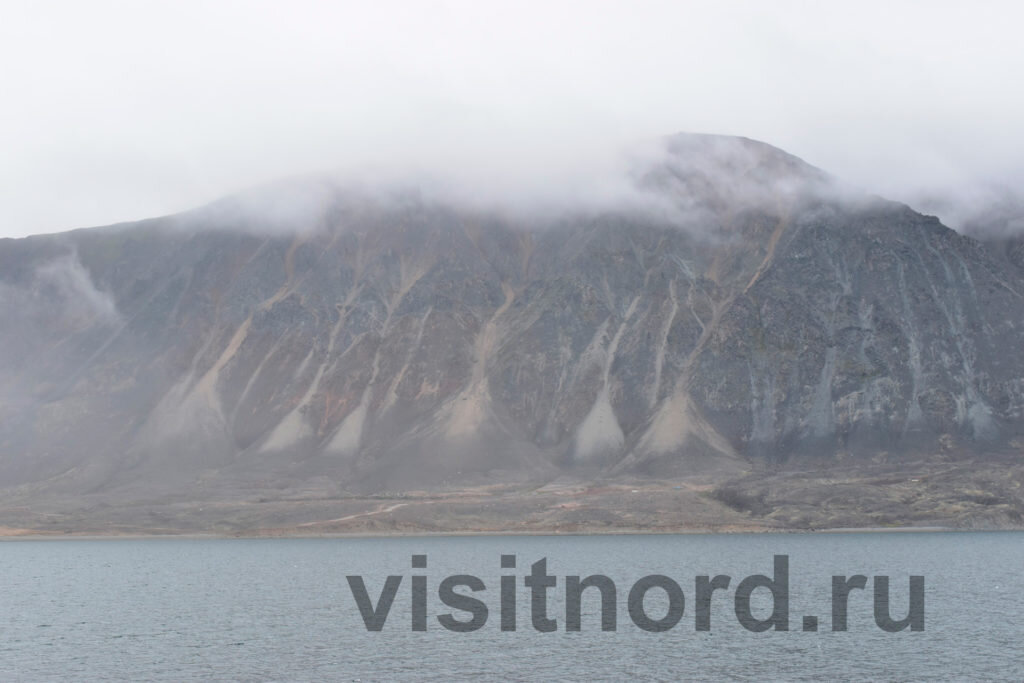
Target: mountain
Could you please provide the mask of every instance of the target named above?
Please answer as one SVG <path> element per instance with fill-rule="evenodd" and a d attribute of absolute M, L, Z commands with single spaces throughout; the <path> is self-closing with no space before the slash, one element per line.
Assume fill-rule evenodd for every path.
<path fill-rule="evenodd" d="M 359 190 L 322 177 L 258 189 L 188 213 L 129 224 L 0 242 L 0 522 L 11 528 L 85 530 L 421 529 L 835 526 L 891 523 L 1020 524 L 1024 417 L 1024 263 L 900 204 L 851 192 L 825 173 L 772 146 L 742 138 L 682 134 L 668 138 L 631 169 L 630 194 L 620 202 L 552 210 L 495 208 L 410 189 Z"/>

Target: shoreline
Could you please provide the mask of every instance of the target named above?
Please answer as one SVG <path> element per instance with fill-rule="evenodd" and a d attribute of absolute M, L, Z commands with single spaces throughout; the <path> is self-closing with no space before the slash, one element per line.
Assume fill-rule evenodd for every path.
<path fill-rule="evenodd" d="M 868 533 L 872 534 L 939 533 L 961 533 L 1024 532 L 1024 528 L 986 529 L 973 529 L 937 526 L 905 526 L 901 527 L 878 527 L 815 529 L 749 529 L 719 530 L 696 528 L 691 529 L 663 530 L 630 529 L 593 531 L 580 530 L 572 531 L 473 531 L 422 531 L 291 533 L 271 530 L 233 533 L 213 533 L 191 532 L 158 534 L 144 533 L 105 534 L 101 533 L 21 533 L 0 535 L 0 542 L 37 541 L 192 540 L 276 540 L 299 539 L 367 539 L 453 537 L 502 537 L 517 536 L 540 537 L 649 536 L 800 534 L 822 534 L 827 535 Z"/>

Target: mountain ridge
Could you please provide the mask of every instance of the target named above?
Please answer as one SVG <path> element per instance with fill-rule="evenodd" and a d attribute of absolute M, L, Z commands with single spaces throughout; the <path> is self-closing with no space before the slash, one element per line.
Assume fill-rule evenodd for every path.
<path fill-rule="evenodd" d="M 444 195 L 403 191 L 368 196 L 346 189 L 292 187 L 301 198 L 251 193 L 167 218 L 0 243 L 0 343 L 0 480 L 15 501 L 23 492 L 64 501 L 91 495 L 109 506 L 175 495 L 206 502 L 237 501 L 258 491 L 319 491 L 340 496 L 501 485 L 514 487 L 560 481 L 690 481 L 696 487 L 759 486 L 751 471 L 851 465 L 870 471 L 875 460 L 940 464 L 952 456 L 1018 463 L 1024 420 L 1024 357 L 1005 350 L 1020 348 L 1024 272 L 988 247 L 900 204 L 850 192 L 823 172 L 769 145 L 740 138 L 676 134 L 632 168 L 632 189 L 610 204 L 571 206 L 546 216 L 455 205 Z M 1019 492 L 1000 510 L 1011 519 L 1020 509 Z"/>

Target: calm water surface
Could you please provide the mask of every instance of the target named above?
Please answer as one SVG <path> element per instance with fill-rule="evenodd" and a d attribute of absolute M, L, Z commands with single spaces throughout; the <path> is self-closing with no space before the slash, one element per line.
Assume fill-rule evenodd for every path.
<path fill-rule="evenodd" d="M 354 539 L 23 541 L 0 543 L 0 680 L 358 680 L 363 681 L 485 679 L 516 680 L 1024 680 L 1024 533 L 876 533 L 868 534 L 558 537 L 486 537 Z M 790 632 L 752 633 L 736 622 L 731 590 L 715 595 L 711 632 L 694 631 L 694 576 L 728 574 L 735 584 L 750 574 L 771 574 L 774 554 L 790 556 Z M 925 631 L 889 634 L 874 625 L 871 585 L 850 597 L 848 632 L 831 632 L 831 575 L 890 575 L 894 618 L 906 616 L 910 574 L 926 576 Z M 634 581 L 648 574 L 666 574 L 681 584 L 686 600 L 684 616 L 674 629 L 660 634 L 641 631 L 630 621 L 625 598 Z M 451 574 L 473 574 L 483 579 L 487 590 L 476 594 L 491 610 L 485 627 L 471 634 L 445 631 L 434 616 L 452 611 L 437 599 L 437 584 Z M 601 632 L 597 594 L 584 598 L 582 633 L 564 631 L 564 576 L 605 574 L 617 582 L 619 606 L 617 631 Z M 383 631 L 367 633 L 345 576 L 362 575 L 374 601 L 389 574 L 404 577 Z M 539 633 L 530 626 L 530 593 L 521 585 L 531 563 L 543 558 L 559 584 L 551 593 L 549 614 L 559 621 L 556 633 Z M 518 631 L 500 631 L 498 576 L 518 574 Z M 428 631 L 410 631 L 410 576 L 428 576 Z M 665 614 L 663 594 L 654 589 L 645 603 L 652 618 Z M 756 617 L 770 613 L 768 591 L 758 589 L 753 600 Z M 803 615 L 819 616 L 819 632 L 801 632 Z M 501 570 L 501 554 L 516 554 L 518 570 Z M 412 554 L 427 554 L 428 569 L 411 570 Z"/>

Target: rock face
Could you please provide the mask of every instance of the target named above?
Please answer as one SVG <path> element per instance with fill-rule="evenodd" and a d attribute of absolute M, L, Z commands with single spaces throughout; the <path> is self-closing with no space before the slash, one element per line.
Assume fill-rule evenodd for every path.
<path fill-rule="evenodd" d="M 1024 272 L 1019 259 L 1004 256 L 903 205 L 844 192 L 827 175 L 772 147 L 745 139 L 682 135 L 665 140 L 663 154 L 642 168 L 635 182 L 648 205 L 560 212 L 556 217 L 483 210 L 404 193 L 375 196 L 319 185 L 298 211 L 293 192 L 271 188 L 254 203 L 238 197 L 180 216 L 0 243 L 0 484 L 66 491 L 194 489 L 327 478 L 350 490 L 410 490 L 460 482 L 516 481 L 576 472 L 615 476 L 737 472 L 752 461 L 795 462 L 874 456 L 909 457 L 951 449 L 1004 451 L 1024 429 Z"/>

